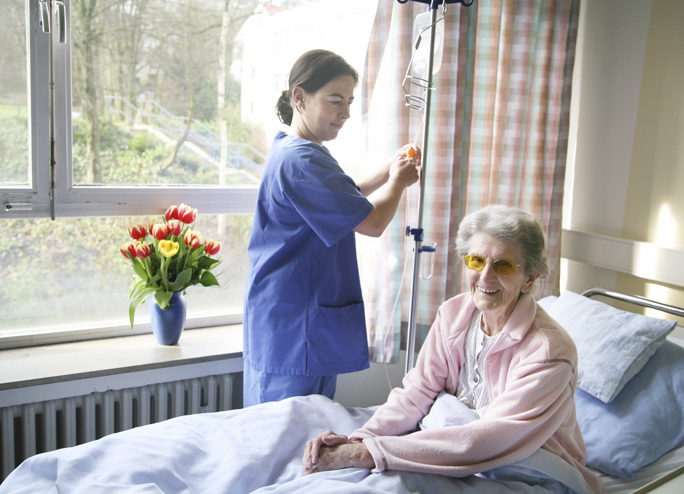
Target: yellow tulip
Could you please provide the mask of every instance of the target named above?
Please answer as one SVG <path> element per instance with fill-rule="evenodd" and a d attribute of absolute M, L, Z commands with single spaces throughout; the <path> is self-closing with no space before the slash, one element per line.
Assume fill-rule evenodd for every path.
<path fill-rule="evenodd" d="M 159 250 L 161 254 L 165 257 L 169 258 L 173 256 L 178 252 L 179 248 L 179 243 L 168 240 L 161 240 L 159 243 Z"/>

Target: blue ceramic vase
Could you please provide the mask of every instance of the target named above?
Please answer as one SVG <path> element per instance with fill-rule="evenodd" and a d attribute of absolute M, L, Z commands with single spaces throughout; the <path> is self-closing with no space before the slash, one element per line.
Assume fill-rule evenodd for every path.
<path fill-rule="evenodd" d="M 162 345 L 174 345 L 178 343 L 185 324 L 186 316 L 186 300 L 181 292 L 174 292 L 170 300 L 169 305 L 166 310 L 162 310 L 157 303 L 154 297 L 150 298 L 149 308 L 152 330 L 157 342 Z"/>

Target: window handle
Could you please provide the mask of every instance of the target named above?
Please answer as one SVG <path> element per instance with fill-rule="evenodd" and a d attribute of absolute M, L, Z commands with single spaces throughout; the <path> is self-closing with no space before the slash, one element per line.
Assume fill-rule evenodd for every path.
<path fill-rule="evenodd" d="M 5 202 L 4 212 L 17 211 L 30 211 L 33 209 L 31 201 L 29 198 L 10 198 Z"/>
<path fill-rule="evenodd" d="M 56 11 L 57 25 L 58 37 L 59 43 L 63 44 L 66 43 L 66 33 L 65 6 L 62 1 L 55 1 Z"/>
<path fill-rule="evenodd" d="M 47 0 L 39 0 L 39 4 L 42 24 L 42 29 L 44 33 L 49 33 L 51 29 L 50 22 L 50 8 Z"/>

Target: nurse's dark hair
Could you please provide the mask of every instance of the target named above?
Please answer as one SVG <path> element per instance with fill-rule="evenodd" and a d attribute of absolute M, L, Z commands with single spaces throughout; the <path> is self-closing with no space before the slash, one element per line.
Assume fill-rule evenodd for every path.
<path fill-rule="evenodd" d="M 294 88 L 298 86 L 302 87 L 306 93 L 313 94 L 328 83 L 339 76 L 347 75 L 353 77 L 354 81 L 358 83 L 358 72 L 340 56 L 330 51 L 318 49 L 305 52 L 294 64 L 289 75 L 289 88 L 281 93 L 276 106 L 276 112 L 280 121 L 287 125 L 291 124 L 293 116 L 293 108 L 291 99 Z"/>
<path fill-rule="evenodd" d="M 479 233 L 484 233 L 517 246 L 522 257 L 526 274 L 538 275 L 541 279 L 549 276 L 547 241 L 541 224 L 538 219 L 529 213 L 517 208 L 500 205 L 489 205 L 481 209 L 467 215 L 460 224 L 456 239 L 456 253 L 459 259 L 467 255 L 472 237 Z"/>

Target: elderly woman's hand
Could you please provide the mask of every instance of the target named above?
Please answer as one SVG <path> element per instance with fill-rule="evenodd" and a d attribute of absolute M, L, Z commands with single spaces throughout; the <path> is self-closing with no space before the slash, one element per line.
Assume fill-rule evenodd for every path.
<path fill-rule="evenodd" d="M 331 431 L 325 431 L 307 443 L 302 461 L 305 472 L 309 474 L 318 471 L 323 471 L 347 468 L 374 468 L 375 464 L 373 459 L 365 445 L 360 441 L 350 441 L 347 436 L 335 434 Z"/>

